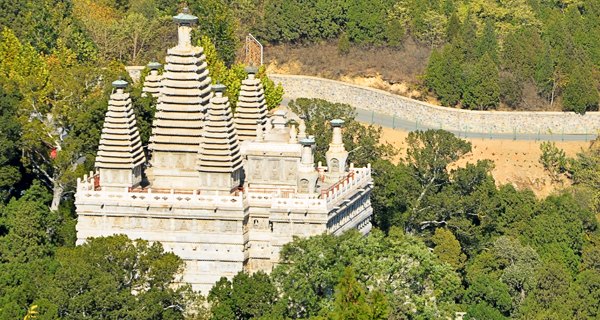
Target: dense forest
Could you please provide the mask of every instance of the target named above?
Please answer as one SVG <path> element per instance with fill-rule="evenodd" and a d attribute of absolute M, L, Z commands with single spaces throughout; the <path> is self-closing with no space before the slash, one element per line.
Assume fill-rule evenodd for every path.
<path fill-rule="evenodd" d="M 121 77 L 130 80 L 123 65 L 162 61 L 166 48 L 174 44 L 176 35 L 170 17 L 179 10 L 179 1 L 157 0 L 0 0 L 0 292 L 0 319 L 168 319 L 435 319 L 451 317 L 457 312 L 466 312 L 465 319 L 592 319 L 600 317 L 600 229 L 600 143 L 569 159 L 551 143 L 545 144 L 541 162 L 555 177 L 565 176 L 573 185 L 545 199 L 537 199 L 531 191 L 496 185 L 490 173 L 494 163 L 481 161 L 451 171 L 448 166 L 471 151 L 471 144 L 439 129 L 409 134 L 407 156 L 397 163 L 389 162 L 396 150 L 380 141 L 382 130 L 357 123 L 351 106 L 306 99 L 291 102 L 289 108 L 307 118 L 307 131 L 317 138 L 316 161 L 323 159 L 330 136 L 327 119 L 345 119 L 344 142 L 355 165 L 373 165 L 375 188 L 372 195 L 374 231 L 366 237 L 352 231 L 340 237 L 322 235 L 289 243 L 282 252 L 282 263 L 270 273 L 240 274 L 230 280 L 222 279 L 205 298 L 186 286 L 173 287 L 183 262 L 160 245 L 119 236 L 94 239 L 75 247 L 74 187 L 76 178 L 92 169 L 112 81 Z M 408 36 L 435 48 L 424 81 L 446 104 L 490 109 L 500 99 L 506 103 L 508 87 L 517 106 L 520 92 L 529 85 L 550 101 L 555 101 L 580 112 L 593 109 L 600 61 L 598 3 L 593 1 L 390 1 L 318 1 L 297 3 L 293 1 L 202 1 L 187 1 L 193 13 L 201 17 L 194 41 L 204 47 L 213 80 L 226 84 L 234 106 L 244 67 L 236 62 L 240 35 L 249 30 L 271 42 L 307 43 L 328 39 L 368 46 L 400 46 Z M 143 142 L 148 141 L 155 101 L 141 96 L 140 84 L 129 86 Z M 270 108 L 280 104 L 282 90 L 267 79 L 263 69 L 260 74 Z"/>
<path fill-rule="evenodd" d="M 501 0 L 497 1 L 481 0 L 313 0 L 309 1 L 265 0 L 257 1 L 252 16 L 254 20 L 245 21 L 260 39 L 273 43 L 285 43 L 309 45 L 325 40 L 337 41 L 340 54 L 348 53 L 350 46 L 369 47 L 401 47 L 408 38 L 433 49 L 421 84 L 436 96 L 443 105 L 482 110 L 498 108 L 500 102 L 513 109 L 529 109 L 528 102 L 532 96 L 543 99 L 551 110 L 557 103 L 563 110 L 583 113 L 590 110 L 598 110 L 600 75 L 600 44 L 597 40 L 600 34 L 600 3 L 595 0 Z"/>

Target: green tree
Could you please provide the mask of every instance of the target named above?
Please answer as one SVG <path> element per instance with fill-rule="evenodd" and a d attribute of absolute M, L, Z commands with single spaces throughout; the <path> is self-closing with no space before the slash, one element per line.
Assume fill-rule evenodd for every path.
<path fill-rule="evenodd" d="M 169 319 L 182 319 L 186 308 L 189 287 L 185 286 L 174 289 L 172 284 L 176 279 L 183 265 L 182 259 L 171 253 L 164 253 L 161 243 L 150 244 L 142 240 L 131 241 L 124 234 L 103 238 L 89 239 L 85 244 L 72 248 L 61 248 L 57 253 L 57 260 L 59 265 L 54 274 L 52 282 L 48 284 L 42 296 L 55 304 L 61 319 L 81 319 L 81 317 L 100 318 Z"/>
<path fill-rule="evenodd" d="M 265 92 L 265 98 L 268 110 L 271 110 L 279 107 L 283 99 L 284 90 L 281 84 L 275 84 L 274 81 L 269 78 L 266 72 L 266 68 L 264 65 L 259 68 L 259 71 L 257 75 L 261 80 L 262 85 Z"/>
<path fill-rule="evenodd" d="M 437 228 L 435 233 L 431 239 L 435 245 L 433 252 L 440 260 L 452 266 L 455 270 L 459 270 L 463 268 L 466 260 L 466 257 L 464 253 L 462 253 L 460 244 L 456 238 L 450 230 L 443 228 Z"/>
<path fill-rule="evenodd" d="M 477 277 L 470 283 L 468 288 L 465 293 L 465 300 L 470 304 L 474 304 L 485 303 L 504 314 L 508 314 L 512 308 L 512 300 L 510 295 L 508 286 L 497 279 L 494 279 L 486 275 L 482 275 Z"/>
<path fill-rule="evenodd" d="M 574 284 L 571 288 L 569 296 L 570 301 L 574 302 L 573 313 L 574 317 L 578 319 L 589 319 L 598 318 L 600 315 L 600 308 L 597 302 L 600 298 L 600 272 L 593 270 L 587 270 L 578 274 Z"/>
<path fill-rule="evenodd" d="M 211 311 L 213 319 L 254 319 L 264 317 L 276 317 L 274 305 L 277 303 L 277 291 L 269 276 L 263 272 L 259 272 L 249 275 L 241 271 L 230 281 L 225 278 L 221 278 L 209 293 L 208 300 L 212 305 Z"/>
<path fill-rule="evenodd" d="M 556 182 L 560 180 L 560 175 L 566 172 L 568 162 L 564 150 L 558 148 L 554 142 L 542 142 L 540 145 L 541 154 L 539 160 L 539 162 L 543 165 L 544 169 L 550 173 L 552 180 Z"/>
<path fill-rule="evenodd" d="M 500 58 L 502 68 L 508 71 L 516 77 L 518 82 L 522 82 L 533 78 L 536 72 L 536 67 L 538 63 L 538 59 L 542 59 L 544 47 L 543 41 L 540 35 L 540 31 L 534 28 L 521 28 L 507 35 L 503 43 Z"/>
<path fill-rule="evenodd" d="M 351 44 L 347 34 L 344 32 L 339 36 L 337 47 L 338 45 L 338 53 L 342 55 L 347 55 L 350 51 Z"/>
<path fill-rule="evenodd" d="M 48 206 L 52 196 L 36 181 L 19 199 L 13 199 L 4 207 L 0 207 L 0 293 L 0 306 L 0 318 L 13 319 L 23 317 L 26 310 L 39 296 L 40 284 L 48 282 L 55 265 L 51 258 L 56 247 L 64 244 L 64 240 L 60 236 L 63 225 L 58 212 L 49 211 Z"/>
<path fill-rule="evenodd" d="M 452 13 L 448 21 L 446 32 L 446 38 L 448 42 L 452 42 L 457 36 L 459 34 L 460 28 L 461 25 L 460 20 L 456 12 L 452 12 Z"/>
<path fill-rule="evenodd" d="M 496 63 L 498 63 L 498 46 L 497 37 L 495 33 L 495 28 L 492 21 L 487 20 L 484 27 L 482 35 L 479 37 L 477 47 L 477 54 L 480 58 L 486 54 L 488 54 L 492 60 Z"/>
<path fill-rule="evenodd" d="M 19 141 L 21 128 L 17 120 L 17 107 L 20 99 L 17 95 L 6 92 L 2 86 L 0 86 L 0 203 L 7 201 L 10 195 L 16 191 L 16 184 L 21 180 L 19 146 Z"/>
<path fill-rule="evenodd" d="M 426 317 L 438 318 L 450 313 L 459 290 L 459 278 L 449 265 L 440 262 L 418 238 L 404 234 L 399 228 L 392 228 L 387 236 L 376 230 L 364 237 L 356 231 L 349 231 L 339 236 L 327 235 L 316 236 L 306 239 L 298 239 L 284 246 L 281 255 L 282 263 L 275 268 L 272 275 L 282 292 L 282 299 L 288 303 L 287 317 L 296 318 L 309 317 L 319 315 L 322 310 L 328 311 L 334 309 L 335 287 L 347 266 L 360 265 L 355 279 L 370 291 L 367 298 L 374 306 L 385 306 L 375 302 L 381 300 L 374 291 L 378 290 L 385 294 L 389 304 L 390 313 L 397 317 L 409 317 L 418 312 Z M 372 310 L 373 314 L 384 315 L 386 312 Z"/>
<path fill-rule="evenodd" d="M 481 58 L 477 56 L 477 26 L 473 18 L 473 15 L 469 12 L 463 21 L 458 34 L 453 44 L 457 49 L 457 53 L 461 61 L 474 61 Z"/>
<path fill-rule="evenodd" d="M 365 290 L 360 283 L 356 280 L 353 269 L 350 267 L 346 267 L 338 284 L 335 289 L 333 311 L 330 316 L 331 319 L 336 320 L 348 320 L 353 319 L 357 320 L 364 319 L 373 319 L 371 316 L 371 306 L 367 303 L 367 299 Z"/>
<path fill-rule="evenodd" d="M 502 313 L 488 304 L 484 302 L 478 303 L 474 305 L 470 305 L 464 318 L 468 320 L 486 319 L 493 320 L 502 320 L 507 319 Z"/>
<path fill-rule="evenodd" d="M 410 190 L 414 190 L 418 188 L 418 183 L 412 174 L 411 170 L 403 163 L 394 164 L 387 160 L 378 160 L 372 165 L 374 184 L 373 191 L 371 195 L 371 201 L 374 212 L 373 223 L 384 232 L 388 232 L 392 226 L 404 226 L 407 220 L 407 215 L 410 199 Z"/>
<path fill-rule="evenodd" d="M 22 263 L 26 263 L 31 260 L 47 256 L 51 254 L 53 249 L 59 242 L 57 232 L 59 227 L 60 219 L 57 213 L 48 211 L 48 203 L 51 198 L 45 189 L 36 181 L 20 199 L 12 199 L 9 203 L 2 211 L 2 218 L 1 222 L 3 231 L 0 240 L 0 245 L 1 261 L 17 261 Z"/>
<path fill-rule="evenodd" d="M 447 166 L 458 159 L 465 154 L 471 151 L 471 144 L 456 137 L 451 133 L 443 130 L 411 131 L 406 140 L 409 147 L 407 150 L 406 162 L 412 170 L 415 178 L 419 184 L 417 191 L 418 195 L 411 204 L 412 215 L 408 226 L 409 230 L 419 230 L 423 225 L 432 224 L 437 224 L 438 222 L 433 221 L 417 223 L 418 216 L 421 211 L 426 205 L 423 201 L 427 196 L 440 190 L 440 187 L 448 182 L 448 175 Z"/>
<path fill-rule="evenodd" d="M 17 37 L 26 43 L 30 44 L 38 51 L 48 54 L 56 46 L 57 40 L 71 37 L 68 31 L 73 27 L 73 20 L 72 13 L 73 5 L 71 1 L 59 0 L 42 0 L 36 1 L 27 0 L 18 2 L 10 1 L 2 1 L 0 5 L 0 26 L 6 27 L 15 31 Z"/>
<path fill-rule="evenodd" d="M 406 35 L 405 27 L 402 22 L 398 19 L 389 19 L 386 24 L 385 33 L 386 45 L 393 47 L 400 47 L 402 44 Z"/>
<path fill-rule="evenodd" d="M 517 78 L 514 74 L 507 72 L 500 72 L 499 83 L 500 91 L 499 96 L 500 100 L 511 108 L 516 109 L 523 104 L 523 89 L 522 84 Z"/>
<path fill-rule="evenodd" d="M 385 43 L 386 27 L 384 21 L 386 21 L 386 10 L 391 8 L 392 1 L 386 0 L 376 0 L 367 2 L 362 0 L 348 0 L 346 16 L 347 20 L 345 29 L 351 41 L 360 44 L 369 44 L 379 45 Z"/>
<path fill-rule="evenodd" d="M 332 137 L 332 131 L 329 122 L 334 119 L 341 119 L 345 121 L 343 132 L 343 139 L 346 150 L 350 152 L 348 159 L 349 163 L 353 162 L 358 166 L 365 166 L 369 163 L 373 163 L 379 159 L 388 157 L 394 154 L 393 148 L 388 144 L 380 144 L 382 130 L 373 126 L 365 126 L 355 120 L 356 112 L 354 108 L 347 104 L 333 103 L 320 99 L 312 99 L 300 98 L 289 102 L 289 106 L 290 110 L 299 115 L 305 117 L 308 135 L 315 135 L 316 143 L 315 161 L 320 161 L 325 162 L 325 155 Z"/>
<path fill-rule="evenodd" d="M 447 20 L 446 16 L 433 10 L 429 10 L 424 12 L 421 18 L 415 21 L 414 27 L 414 31 L 418 39 L 428 44 L 432 48 L 437 45 L 441 44 L 446 38 L 447 26 Z"/>
<path fill-rule="evenodd" d="M 587 111 L 594 111 L 598 110 L 598 106 L 600 99 L 597 88 L 597 84 L 591 72 L 591 68 L 587 68 L 575 67 L 570 73 L 570 75 L 563 92 L 563 110 L 568 111 L 573 111 L 580 114 L 583 114 Z"/>
<path fill-rule="evenodd" d="M 499 101 L 500 94 L 499 77 L 499 71 L 490 55 L 486 53 L 476 64 L 468 67 L 465 73 L 465 79 L 463 83 L 462 98 L 462 102 L 464 106 L 473 109 L 484 110 L 497 108 Z"/>
<path fill-rule="evenodd" d="M 238 37 L 236 36 L 237 26 L 237 21 L 233 16 L 233 12 L 225 1 L 217 1 L 199 0 L 190 3 L 190 8 L 192 13 L 201 18 L 198 23 L 197 29 L 201 36 L 207 36 L 215 43 L 215 47 L 218 53 L 218 57 L 224 62 L 226 66 L 232 66 L 235 61 L 236 51 L 239 44 Z"/>
<path fill-rule="evenodd" d="M 600 214 L 600 146 L 597 139 L 590 148 L 589 150 L 579 153 L 576 158 L 569 160 L 569 175 L 573 182 L 576 195 L 576 199 L 581 200 L 582 206 L 587 208 L 596 214 Z"/>
<path fill-rule="evenodd" d="M 585 234 L 597 229 L 597 221 L 592 212 L 581 206 L 570 194 L 562 194 L 558 196 L 551 196 L 547 198 L 540 204 L 538 213 L 533 217 L 523 232 L 523 238 L 524 242 L 532 246 L 539 253 L 541 260 L 562 264 L 565 269 L 575 273 L 579 270 L 579 265 L 581 261 L 580 254 L 583 247 Z"/>
<path fill-rule="evenodd" d="M 462 86 L 461 82 L 462 78 L 462 72 L 460 62 L 457 57 L 456 52 L 452 46 L 446 45 L 440 50 L 433 51 L 429 59 L 424 78 L 425 85 L 436 94 L 442 104 L 446 106 L 453 106 L 460 102 Z"/>

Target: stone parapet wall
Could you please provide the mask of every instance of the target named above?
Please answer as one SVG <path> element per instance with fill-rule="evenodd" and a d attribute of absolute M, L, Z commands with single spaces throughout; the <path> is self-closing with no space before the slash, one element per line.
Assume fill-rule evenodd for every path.
<path fill-rule="evenodd" d="M 355 108 L 372 111 L 416 123 L 422 127 L 440 128 L 452 131 L 491 133 L 515 133 L 513 132 L 536 134 L 593 134 L 600 130 L 600 112 L 589 112 L 584 115 L 562 112 L 514 112 L 492 111 L 473 111 L 442 107 L 396 95 L 380 90 L 317 77 L 293 75 L 270 74 L 269 77 L 276 83 L 281 83 L 284 89 L 286 99 L 307 98 L 320 98 L 331 102 L 351 104 Z"/>

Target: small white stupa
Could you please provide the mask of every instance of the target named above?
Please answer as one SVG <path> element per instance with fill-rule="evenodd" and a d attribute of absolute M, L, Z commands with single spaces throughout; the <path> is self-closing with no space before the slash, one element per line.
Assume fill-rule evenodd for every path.
<path fill-rule="evenodd" d="M 121 190 L 137 186 L 139 185 L 142 179 L 142 166 L 145 162 L 145 158 L 138 131 L 132 105 L 132 101 L 129 94 L 124 91 L 128 84 L 122 80 L 118 80 L 113 82 L 114 91 L 110 97 L 103 127 L 95 164 L 100 176 L 100 181 L 104 190 Z"/>

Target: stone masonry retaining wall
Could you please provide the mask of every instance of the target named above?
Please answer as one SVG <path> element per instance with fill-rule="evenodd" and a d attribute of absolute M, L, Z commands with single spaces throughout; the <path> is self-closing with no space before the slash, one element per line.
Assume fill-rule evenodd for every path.
<path fill-rule="evenodd" d="M 316 77 L 293 75 L 270 74 L 269 77 L 276 83 L 281 83 L 284 89 L 286 99 L 307 98 L 319 98 L 332 102 L 349 104 L 356 108 L 373 111 L 420 124 L 425 127 L 441 128 L 453 131 L 491 133 L 517 133 L 544 134 L 548 133 L 563 134 L 596 134 L 600 128 L 600 112 L 589 112 L 584 115 L 580 115 L 572 112 L 513 112 L 491 111 L 473 111 L 442 107 L 396 95 L 380 90 Z"/>

